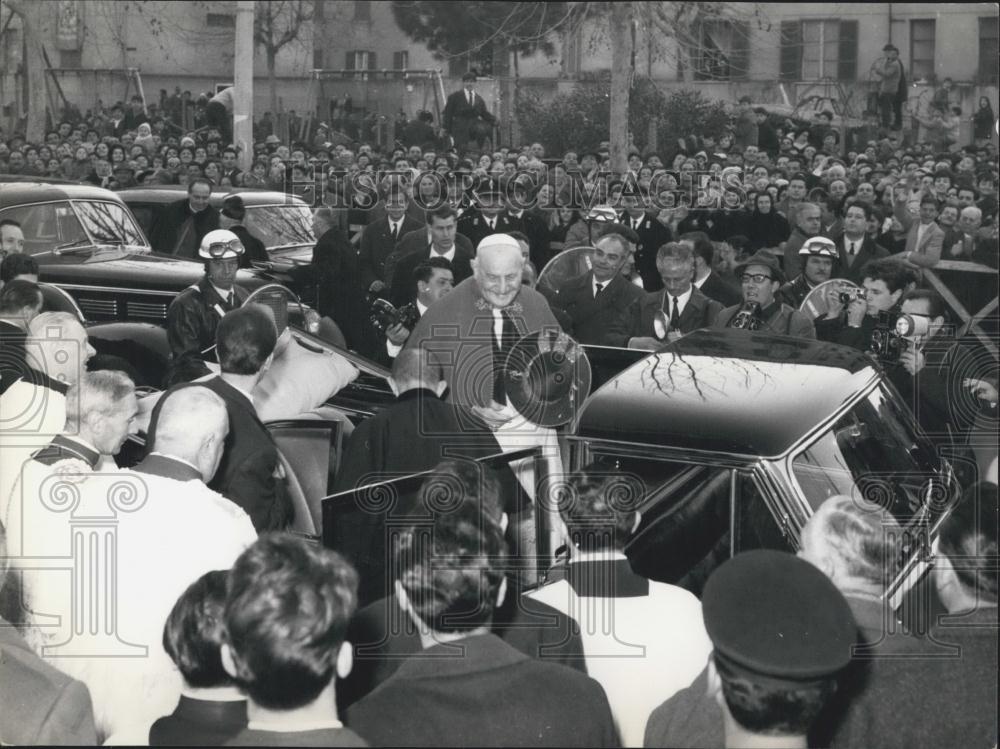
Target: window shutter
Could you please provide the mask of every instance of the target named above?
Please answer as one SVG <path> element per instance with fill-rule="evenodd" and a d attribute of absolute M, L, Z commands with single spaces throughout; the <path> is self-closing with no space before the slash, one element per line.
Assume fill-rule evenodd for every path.
<path fill-rule="evenodd" d="M 376 59 L 376 53 L 373 51 L 368 51 L 368 70 L 377 70 Z"/>
<path fill-rule="evenodd" d="M 730 74 L 731 80 L 746 80 L 749 75 L 749 37 L 750 31 L 749 24 L 742 22 L 734 22 L 732 26 L 732 48 L 730 60 Z"/>
<path fill-rule="evenodd" d="M 855 19 L 850 21 L 840 21 L 839 28 L 838 73 L 838 80 L 855 80 L 857 76 L 858 30 L 858 23 Z"/>
<path fill-rule="evenodd" d="M 345 70 L 355 70 L 355 51 L 347 51 L 345 59 Z"/>
<path fill-rule="evenodd" d="M 798 80 L 801 76 L 801 64 L 802 44 L 801 29 L 799 21 L 782 21 L 780 25 L 780 71 L 779 76 L 781 80 Z"/>

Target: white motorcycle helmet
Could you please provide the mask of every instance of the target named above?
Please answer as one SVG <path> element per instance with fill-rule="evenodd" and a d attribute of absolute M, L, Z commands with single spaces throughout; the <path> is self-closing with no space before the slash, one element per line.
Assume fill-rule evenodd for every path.
<path fill-rule="evenodd" d="M 207 233 L 202 240 L 199 249 L 199 257 L 206 260 L 220 260 L 237 258 L 243 254 L 245 250 L 241 241 L 233 232 L 223 229 L 217 229 Z"/>

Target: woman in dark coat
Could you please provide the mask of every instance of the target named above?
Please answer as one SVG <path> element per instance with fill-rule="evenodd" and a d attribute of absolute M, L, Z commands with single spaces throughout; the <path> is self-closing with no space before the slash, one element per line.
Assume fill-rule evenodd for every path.
<path fill-rule="evenodd" d="M 763 248 L 775 248 L 788 239 L 791 230 L 787 219 L 773 210 L 773 201 L 769 193 L 760 193 L 755 198 L 753 211 L 746 224 L 746 235 L 749 240 L 747 251 L 752 254 Z"/>

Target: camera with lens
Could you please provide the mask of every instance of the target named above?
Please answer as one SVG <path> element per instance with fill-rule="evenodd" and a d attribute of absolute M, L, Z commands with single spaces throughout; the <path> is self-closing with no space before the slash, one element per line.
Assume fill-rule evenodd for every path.
<path fill-rule="evenodd" d="M 400 324 L 411 331 L 419 320 L 420 314 L 414 302 L 398 308 L 394 307 L 391 303 L 384 299 L 369 294 L 368 301 L 370 308 L 370 320 L 373 326 L 384 335 L 388 329 Z"/>
<path fill-rule="evenodd" d="M 904 352 L 908 350 L 912 339 L 926 336 L 929 331 L 929 321 L 925 316 L 904 314 L 888 311 L 881 311 L 878 315 L 869 343 L 869 351 L 883 363 L 896 363 Z"/>
<path fill-rule="evenodd" d="M 839 293 L 840 302 L 845 308 L 853 302 L 857 300 L 866 300 L 866 293 L 864 289 L 856 286 L 852 286 L 842 288 Z"/>
<path fill-rule="evenodd" d="M 730 322 L 729 327 L 735 329 L 740 329 L 754 331 L 759 330 L 763 323 L 759 315 L 761 308 L 760 304 L 756 302 L 745 302 Z"/>

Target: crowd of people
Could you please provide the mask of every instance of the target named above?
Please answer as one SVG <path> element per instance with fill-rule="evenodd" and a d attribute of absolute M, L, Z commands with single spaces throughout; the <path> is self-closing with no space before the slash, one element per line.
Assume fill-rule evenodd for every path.
<path fill-rule="evenodd" d="M 172 300 L 167 317 L 171 385 L 146 416 L 146 456 L 126 470 L 113 463 L 142 417 L 134 381 L 117 370 L 86 371 L 94 350 L 75 316 L 42 310 L 44 270 L 24 255 L 22 226 L 1 222 L 3 370 L 0 394 L 4 456 L 20 469 L 0 475 L 0 559 L 84 559 L 89 566 L 79 601 L 69 594 L 71 570 L 41 562 L 0 567 L 0 739 L 6 743 L 379 746 L 990 746 L 996 743 L 997 533 L 996 448 L 937 530 L 930 585 L 943 613 L 926 633 L 903 628 L 884 598 L 908 551 L 895 517 L 854 497 L 832 496 L 805 522 L 798 553 L 746 551 L 719 565 L 697 591 L 643 577 L 630 567 L 624 548 L 642 519 L 637 503 L 621 502 L 622 477 L 589 464 L 566 476 L 558 511 L 563 552 L 540 586 L 526 587 L 517 566 L 524 548 L 525 508 L 510 501 L 502 473 L 472 459 L 510 448 L 512 435 L 558 444 L 553 430 L 525 430 L 502 373 L 506 354 L 527 333 L 562 329 L 580 343 L 652 351 L 700 328 L 739 329 L 838 343 L 874 355 L 936 447 L 955 457 L 997 426 L 997 365 L 974 336 L 955 336 L 957 319 L 927 275 L 931 271 L 971 313 L 997 297 L 997 267 L 997 153 L 988 138 L 970 145 L 912 142 L 868 112 L 844 145 L 827 112 L 811 123 L 775 126 L 767 110 L 741 99 L 727 132 L 680 134 L 672 153 L 631 151 L 625 173 L 611 173 L 609 143 L 548 158 L 541 144 L 487 150 L 473 80 L 458 95 L 444 142 L 432 127 L 403 129 L 422 141 L 386 148 L 344 139 L 322 126 L 308 143 L 259 138 L 250 172 L 237 169 L 225 91 L 203 103 L 203 129 L 174 132 L 170 96 L 160 118 L 150 119 L 140 99 L 82 124 L 63 122 L 38 145 L 15 135 L 0 145 L 0 172 L 77 179 L 116 189 L 136 184 L 185 183 L 188 192 L 154 233 L 182 239 L 205 266 L 204 279 Z M 314 288 L 327 335 L 391 367 L 394 400 L 350 432 L 332 489 L 348 491 L 388 476 L 427 471 L 414 499 L 428 511 L 397 528 L 376 527 L 385 555 L 364 554 L 375 512 L 342 529 L 332 551 L 288 531 L 295 508 L 283 490 L 287 467 L 264 423 L 259 387 L 286 345 L 270 309 L 244 302 L 235 271 L 254 249 L 237 201 L 216 212 L 206 199 L 214 188 L 271 187 L 311 199 L 316 240 L 312 266 L 295 279 Z M 887 314 L 917 326 L 899 352 L 879 350 Z M 369 314 L 377 299 L 398 314 L 376 325 Z"/>

